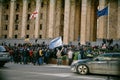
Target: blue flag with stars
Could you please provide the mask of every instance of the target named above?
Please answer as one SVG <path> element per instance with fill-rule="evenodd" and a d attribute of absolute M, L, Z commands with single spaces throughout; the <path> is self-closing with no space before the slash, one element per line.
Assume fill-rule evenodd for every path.
<path fill-rule="evenodd" d="M 103 9 L 99 11 L 98 9 L 97 13 L 97 17 L 108 15 L 108 6 Z"/>

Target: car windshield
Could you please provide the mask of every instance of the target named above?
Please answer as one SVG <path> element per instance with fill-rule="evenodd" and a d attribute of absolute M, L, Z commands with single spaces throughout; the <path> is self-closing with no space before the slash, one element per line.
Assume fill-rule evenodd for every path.
<path fill-rule="evenodd" d="M 107 60 L 111 60 L 112 56 L 111 54 L 102 54 L 93 59 L 94 60 L 101 60 L 99 61 Z"/>
<path fill-rule="evenodd" d="M 7 50 L 2 46 L 0 46 L 0 52 L 3 52 Z"/>

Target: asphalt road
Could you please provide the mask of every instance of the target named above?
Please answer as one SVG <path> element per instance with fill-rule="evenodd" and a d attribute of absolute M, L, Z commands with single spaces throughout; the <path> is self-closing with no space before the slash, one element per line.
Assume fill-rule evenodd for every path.
<path fill-rule="evenodd" d="M 21 64 L 7 63 L 4 67 L 0 68 L 0 72 L 1 72 L 0 76 L 4 77 L 4 79 L 1 79 L 0 77 L 0 80 L 120 80 L 120 78 L 113 77 L 109 77 L 108 79 L 108 76 L 102 75 L 88 74 L 90 75 L 81 75 L 73 73 L 70 71 L 70 67 L 68 66 L 59 66 L 50 64 L 48 65 L 45 64 L 40 66 L 36 65 L 35 66 L 31 64 L 29 64 L 25 65 Z"/>

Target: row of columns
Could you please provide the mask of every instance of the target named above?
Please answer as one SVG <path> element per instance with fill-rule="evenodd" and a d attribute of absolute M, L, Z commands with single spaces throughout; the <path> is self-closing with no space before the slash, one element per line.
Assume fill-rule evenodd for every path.
<path fill-rule="evenodd" d="M 25 33 L 27 24 L 27 19 L 28 5 L 27 7 L 28 3 L 28 0 L 23 0 L 23 5 L 22 18 L 22 23 L 21 34 L 21 38 L 24 38 L 25 37 Z M 11 0 L 10 3 L 10 16 L 9 29 L 9 38 L 12 38 L 13 34 L 14 18 L 15 16 L 14 17 L 15 13 L 15 4 L 16 0 Z M 39 26 L 40 16 L 39 18 L 40 14 L 36 15 L 39 17 L 36 17 L 35 24 L 35 32 L 34 35 L 35 33 L 35 38 L 38 38 L 38 34 Z M 41 0 L 36 0 L 36 11 L 37 9 L 39 13 L 40 12 L 41 2 Z M 1 7 L 1 9 L 2 9 L 2 8 Z"/>
<path fill-rule="evenodd" d="M 106 7 L 107 5 L 108 7 L 108 16 L 102 16 L 96 20 L 98 20 L 98 26 L 97 24 L 98 30 L 98 35 L 97 33 L 98 38 L 104 39 L 102 38 L 109 39 L 120 39 L 120 31 L 119 33 L 120 27 L 120 1 L 118 0 L 109 0 L 109 3 L 108 0 L 99 0 L 99 8 L 100 10 Z"/>
<path fill-rule="evenodd" d="M 81 13 L 81 26 L 80 24 L 81 28 L 80 39 L 81 44 L 84 44 L 88 41 L 95 41 L 96 39 L 96 32 L 97 34 L 96 29 L 96 23 L 97 25 L 96 20 L 96 9 L 97 5 L 94 4 L 96 4 L 95 1 L 91 0 L 82 0 Z"/>
<path fill-rule="evenodd" d="M 64 35 L 63 33 L 64 38 L 65 39 L 63 39 L 66 44 L 70 41 L 72 41 L 76 38 L 74 37 L 75 35 L 75 19 L 77 19 L 79 18 L 76 18 L 75 14 L 76 10 L 76 5 L 75 7 L 76 1 L 74 0 L 65 0 L 65 4 L 64 17 L 65 15 L 64 20 Z M 91 6 L 91 2 L 90 2 L 87 0 L 82 0 L 81 22 L 77 22 L 80 23 L 81 23 L 81 32 L 80 34 L 81 42 L 84 43 L 87 41 L 89 41 L 91 36 L 90 35 L 90 16 L 92 15 L 89 15 L 91 11 L 90 12 Z M 59 10 L 58 16 L 55 16 L 55 8 L 56 0 L 50 0 L 49 12 L 48 29 L 48 36 L 49 38 L 53 38 L 55 36 L 54 33 L 54 28 L 55 28 L 54 26 L 58 26 L 57 28 L 59 29 L 60 25 L 60 13 L 61 15 L 59 7 L 58 8 L 57 10 Z M 28 1 L 29 0 L 23 0 L 23 6 L 22 21 L 21 38 L 24 38 L 25 36 L 25 28 L 27 24 L 27 13 L 28 5 L 27 7 Z M 14 15 L 15 11 L 14 6 L 15 8 L 15 1 L 17 0 L 11 0 L 10 15 L 10 17 L 9 38 L 12 38 L 13 33 L 14 19 Z M 38 32 L 39 28 L 40 14 L 38 14 L 38 17 L 36 17 L 35 24 L 35 38 L 38 38 L 39 30 Z M 41 6 L 40 8 L 41 4 L 41 0 L 36 0 L 36 10 L 37 8 L 38 12 L 40 12 Z M 57 21 L 56 25 L 55 24 L 55 17 L 59 17 L 56 19 L 59 20 L 59 21 Z M 60 2 L 58 6 L 59 6 L 60 6 L 61 0 L 57 1 Z M 78 27 L 78 31 L 76 32 L 79 32 L 80 27 L 79 29 Z M 79 27 L 79 25 L 77 26 Z M 59 34 L 58 35 L 59 37 Z"/>
<path fill-rule="evenodd" d="M 78 32 L 80 32 L 78 36 L 77 37 L 80 35 L 80 40 L 81 44 L 85 44 L 87 40 L 88 41 L 92 41 L 96 39 L 96 24 L 98 23 L 95 23 L 96 17 L 95 9 L 96 10 L 95 2 L 92 1 L 94 0 L 80 0 L 81 5 L 82 6 L 78 7 L 82 9 L 78 9 L 82 12 L 77 12 L 81 14 L 80 17 L 78 14 L 77 17 L 78 15 L 80 19 L 79 20 L 76 16 L 77 11 L 76 8 L 75 4 L 76 6 L 76 1 L 74 0 L 65 0 L 65 8 L 64 12 L 65 10 L 64 15 L 65 15 L 64 22 L 64 43 L 67 44 L 71 41 L 74 41 L 75 39 L 75 35 L 76 35 L 75 33 L 77 30 L 78 29 Z M 76 19 L 81 22 L 77 22 L 77 24 L 80 24 L 76 30 Z"/>
<path fill-rule="evenodd" d="M 120 27 L 119 29 L 120 23 L 119 23 L 120 21 L 119 14 L 115 13 L 116 12 L 120 13 L 119 8 L 120 10 L 120 1 L 118 0 L 114 1 L 114 0 L 111 0 L 109 7 L 109 15 L 107 16 L 103 16 L 97 19 L 96 15 L 96 8 L 94 0 L 77 0 L 80 4 L 79 3 L 80 8 L 79 6 L 80 9 L 76 9 L 78 8 L 76 5 L 76 0 L 63 0 L 65 1 L 64 16 L 64 17 L 63 42 L 68 45 L 69 41 L 74 41 L 76 36 L 80 36 L 80 40 L 81 44 L 85 44 L 86 41 L 92 41 L 96 39 L 96 33 L 97 35 L 97 38 L 116 38 L 115 36 L 116 34 L 119 39 L 120 37 L 120 33 L 119 33 Z M 62 0 L 49 0 L 50 2 L 49 6 L 48 25 L 45 30 L 48 30 L 47 38 L 53 38 L 59 36 L 60 34 L 55 35 L 56 32 L 60 32 L 60 24 L 61 11 L 60 7 L 61 3 Z M 25 37 L 25 28 L 27 24 L 27 9 L 28 0 L 23 0 L 23 6 L 22 21 L 21 38 Z M 10 13 L 9 33 L 9 38 L 12 38 L 13 33 L 14 19 L 14 15 L 15 11 L 14 6 L 15 8 L 15 1 L 17 0 L 11 0 Z M 35 33 L 34 31 L 35 38 L 38 38 L 39 36 L 39 29 L 40 23 L 39 25 L 40 19 L 40 14 L 38 14 L 35 21 Z M 99 0 L 99 9 L 103 9 L 108 4 L 107 0 Z M 41 10 L 41 4 L 42 0 L 36 0 L 36 8 L 38 11 L 39 13 Z M 111 6 L 115 8 L 113 12 L 113 10 L 111 7 Z M 0 13 L 0 18 L 2 13 L 2 11 L 1 10 Z M 118 20 L 115 22 L 113 22 L 113 20 Z M 56 15 L 56 10 L 58 10 L 57 13 Z M 45 14 L 43 15 L 47 15 L 46 11 Z M 114 13 L 116 14 L 114 16 L 113 13 Z M 97 34 L 96 29 L 98 32 L 98 34 Z M 56 4 L 57 2 L 57 6 L 56 8 Z M 48 22 L 44 22 L 44 24 L 46 23 Z M 0 10 L 3 9 L 1 8 L 0 8 Z M 118 5 L 115 4 L 119 3 L 118 4 Z M 113 3 L 111 2 L 113 1 Z M 2 7 L 1 5 L 0 6 L 1 7 Z M 76 14 L 77 12 L 77 16 Z M 117 17 L 118 15 L 118 19 Z M 45 21 L 47 21 L 46 19 Z M 56 21 L 57 19 L 57 23 Z M 117 30 L 118 28 L 119 30 Z M 77 33 L 76 31 L 77 29 Z M 47 6 L 47 3 L 46 4 Z M 47 16 L 46 17 L 47 19 Z"/>
<path fill-rule="evenodd" d="M 47 27 L 48 31 L 48 36 L 49 38 L 53 38 L 54 34 L 53 32 L 55 31 L 53 31 L 55 24 L 54 25 L 55 21 L 55 6 L 56 0 L 50 0 L 49 12 L 49 16 L 48 20 L 49 18 L 48 22 L 49 20 L 48 25 L 48 29 Z M 26 33 L 25 34 L 25 30 L 27 23 L 27 19 L 28 5 L 27 7 L 28 3 L 28 0 L 23 0 L 23 9 L 22 13 L 23 11 L 22 16 L 22 23 L 21 34 L 21 38 L 24 38 Z M 11 0 L 10 5 L 11 5 L 10 10 L 10 18 L 9 33 L 9 38 L 12 38 L 13 32 L 14 21 L 14 17 L 15 9 L 14 10 L 15 6 L 15 1 L 17 0 Z M 35 33 L 34 31 L 35 38 L 38 38 L 39 37 L 38 33 L 39 35 L 39 29 L 40 23 L 39 25 L 40 19 L 40 14 L 38 14 L 35 20 Z M 41 4 L 42 0 L 36 0 L 36 11 L 37 9 L 39 13 L 41 10 Z M 60 18 L 61 13 L 58 13 L 58 18 L 57 18 L 59 21 L 56 21 L 59 23 L 55 25 L 59 27 L 60 27 Z M 61 2 L 61 0 L 57 1 L 60 2 L 58 6 L 58 8 L 60 8 Z M 57 9 L 59 10 L 61 9 Z M 45 19 L 44 21 L 46 21 Z M 58 29 L 59 31 L 59 28 Z"/>
<path fill-rule="evenodd" d="M 81 20 L 81 43 L 84 44 L 85 44 L 86 41 L 94 41 L 95 37 L 97 38 L 100 39 L 106 38 L 104 39 L 120 39 L 120 31 L 119 33 L 120 27 L 120 14 L 119 16 L 120 10 L 119 12 L 120 6 L 119 8 L 120 4 L 120 1 L 118 0 L 99 0 L 99 6 L 98 4 L 99 10 L 101 10 L 107 6 L 108 6 L 108 16 L 102 16 L 96 19 L 95 13 L 97 12 L 95 7 L 98 7 L 94 4 L 95 5 L 94 6 L 91 5 L 91 1 L 94 1 L 92 0 L 82 0 L 82 5 Z M 97 34 L 97 37 L 96 36 L 95 34 Z M 92 2 L 94 3 L 96 3 L 94 2 Z M 96 22 L 97 20 L 97 24 Z M 95 32 L 96 31 L 98 32 Z"/>
<path fill-rule="evenodd" d="M 65 28 L 64 26 L 64 32 L 65 32 L 63 36 L 64 36 L 64 41 L 65 43 L 69 43 L 68 42 L 70 38 L 70 41 L 73 41 L 74 40 L 74 36 L 72 36 L 76 34 L 74 34 L 75 30 L 74 29 L 75 19 L 71 19 L 74 18 L 75 18 L 75 0 L 71 0 L 73 1 L 71 3 L 70 0 L 65 0 L 65 19 L 64 24 Z M 48 22 L 49 20 L 48 25 L 48 37 L 50 38 L 54 38 L 52 37 L 57 36 L 55 35 L 54 34 L 54 29 L 55 27 L 53 26 L 58 26 L 57 29 L 58 32 L 60 32 L 60 22 L 61 10 L 60 12 L 61 8 L 60 10 L 61 6 L 60 8 L 61 2 L 61 0 L 57 1 L 58 3 L 58 9 L 57 9 L 59 13 L 56 13 L 59 15 L 55 16 L 55 8 L 56 0 L 50 0 L 49 12 L 49 16 L 48 20 L 49 18 Z M 23 6 L 22 21 L 21 36 L 21 38 L 24 38 L 25 36 L 25 30 L 27 23 L 27 12 L 28 6 L 25 6 L 28 4 L 28 0 L 23 0 Z M 11 13 L 10 15 L 10 19 L 9 34 L 9 38 L 12 38 L 13 33 L 14 19 L 13 21 L 14 17 L 15 9 L 14 10 L 15 5 L 15 1 L 17 0 L 11 0 L 11 5 L 10 10 L 11 8 L 10 13 Z M 35 38 L 38 38 L 39 30 L 39 24 L 40 18 L 40 14 L 38 14 L 35 21 Z M 36 8 L 38 11 L 39 13 L 41 8 L 41 6 L 40 8 L 41 4 L 41 0 L 36 0 Z M 58 21 L 57 22 L 55 25 L 55 18 L 56 16 Z M 59 34 L 57 35 L 58 37 L 59 35 Z M 68 4 L 68 7 L 66 7 L 67 6 Z M 69 7 L 72 6 L 71 8 Z M 66 31 L 67 30 L 69 31 Z"/>

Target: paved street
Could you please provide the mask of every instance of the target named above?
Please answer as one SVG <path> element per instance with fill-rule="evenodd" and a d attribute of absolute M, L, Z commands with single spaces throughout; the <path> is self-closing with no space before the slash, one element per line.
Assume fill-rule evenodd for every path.
<path fill-rule="evenodd" d="M 70 67 L 68 66 L 59 66 L 50 64 L 48 65 L 45 64 L 40 66 L 36 65 L 35 66 L 31 64 L 26 65 L 20 64 L 8 63 L 2 68 L 0 68 L 0 72 L 2 72 L 3 76 L 3 77 L 7 78 L 5 80 L 120 80 L 120 79 L 116 78 L 110 77 L 110 79 L 108 79 L 108 77 L 104 75 L 95 75 L 91 74 L 87 75 L 81 75 L 73 73 L 70 71 Z"/>

